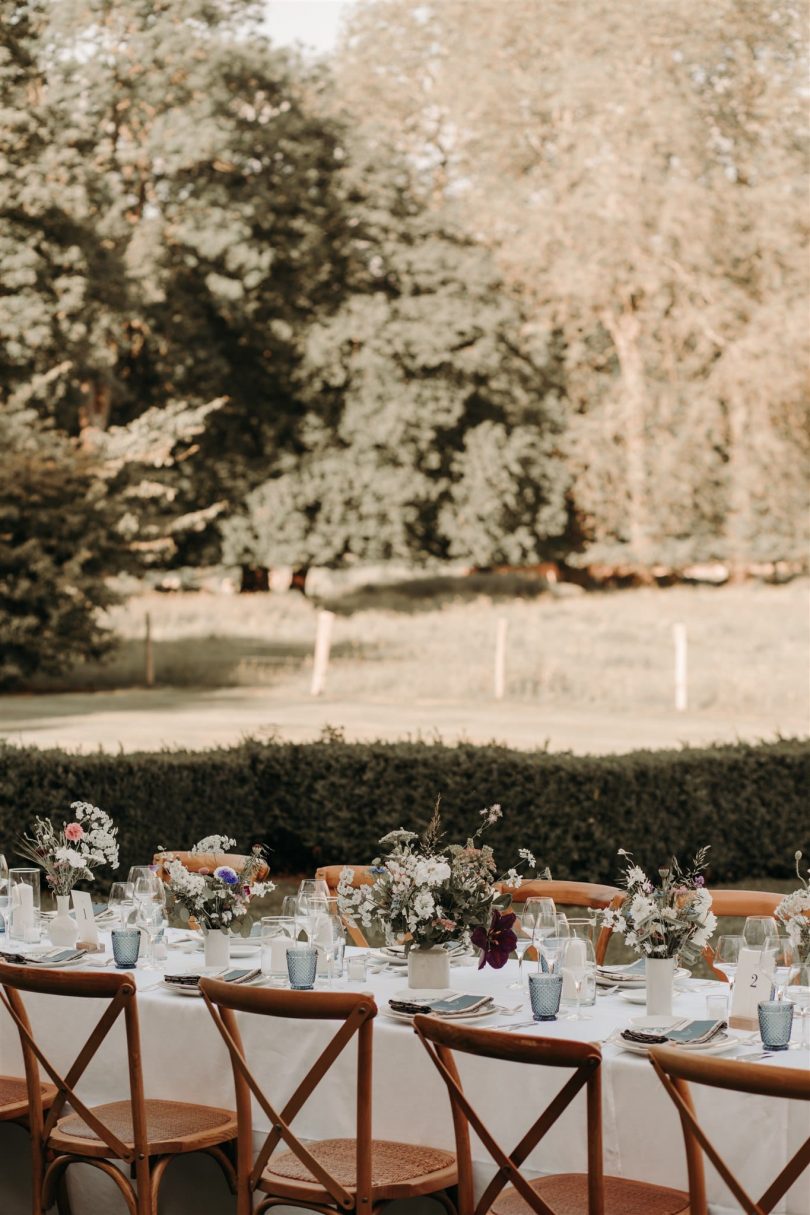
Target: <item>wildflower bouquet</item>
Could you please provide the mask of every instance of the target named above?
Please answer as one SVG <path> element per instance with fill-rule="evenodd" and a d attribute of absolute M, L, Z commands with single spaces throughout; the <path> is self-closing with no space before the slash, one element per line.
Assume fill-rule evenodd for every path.
<path fill-rule="evenodd" d="M 387 853 L 374 861 L 369 871 L 376 880 L 370 885 L 352 888 L 353 870 L 343 869 L 338 889 L 340 912 L 359 919 L 365 927 L 381 926 L 388 939 L 410 936 L 405 947 L 429 948 L 451 942 L 469 944 L 476 929 L 484 930 L 491 917 L 509 905 L 510 894 L 495 892 L 496 880 L 516 888 L 522 880 L 517 867 L 498 878 L 492 848 L 480 841 L 483 833 L 502 817 L 498 804 L 481 811 L 482 823 L 464 845 L 442 843 L 439 801 L 424 835 L 403 829 L 392 831 L 379 842 Z M 493 965 L 503 965 L 514 946 L 514 933 L 510 933 L 511 945 L 504 930 L 512 925 L 499 923 L 499 932 L 488 942 L 487 959 Z M 519 849 L 520 864 L 534 868 L 535 861 L 528 849 Z"/>
<path fill-rule="evenodd" d="M 786 927 L 789 936 L 795 945 L 802 960 L 810 961 L 810 879 L 803 876 L 800 869 L 802 855 L 801 851 L 796 851 L 795 858 L 797 875 L 801 884 L 799 888 L 782 899 L 776 910 L 776 916 Z"/>
<path fill-rule="evenodd" d="M 212 870 L 191 871 L 168 851 L 163 858 L 164 869 L 167 876 L 167 889 L 172 895 L 181 920 L 187 923 L 192 916 L 204 930 L 222 930 L 230 932 L 236 927 L 242 936 L 249 936 L 252 925 L 248 910 L 251 899 L 270 893 L 274 888 L 274 882 L 258 879 L 266 866 L 264 846 L 258 844 L 253 847 L 245 865 L 238 871 L 229 865 L 220 865 Z M 229 837 L 214 835 L 200 841 L 190 850 L 194 855 L 227 852 L 237 843 Z"/>
<path fill-rule="evenodd" d="M 632 855 L 622 850 L 618 853 L 627 860 L 623 881 L 627 894 L 620 908 L 602 912 L 603 922 L 624 937 L 626 944 L 640 954 L 653 958 L 677 958 L 688 964 L 697 961 L 716 928 L 717 920 L 711 910 L 711 897 L 705 886 L 702 872 L 707 866 L 708 848 L 702 848 L 694 858 L 690 869 L 683 871 L 674 857 L 668 868 L 659 869 L 660 885 L 656 886 L 639 866 L 632 864 Z"/>
<path fill-rule="evenodd" d="M 32 834 L 23 834 L 17 845 L 17 852 L 44 869 L 48 886 L 56 896 L 67 896 L 79 881 L 93 881 L 93 869 L 108 865 L 114 869 L 118 867 L 119 857 L 116 828 L 107 813 L 89 803 L 77 801 L 71 804 L 73 820 L 58 827 L 49 819 L 35 817 Z"/>

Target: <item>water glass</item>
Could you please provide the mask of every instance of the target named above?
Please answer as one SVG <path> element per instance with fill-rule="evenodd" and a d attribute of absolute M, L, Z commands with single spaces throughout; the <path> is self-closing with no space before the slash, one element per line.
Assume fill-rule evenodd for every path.
<path fill-rule="evenodd" d="M 111 933 L 113 954 L 116 968 L 121 969 L 131 969 L 136 966 L 140 950 L 141 932 L 136 928 L 112 929 Z"/>
<path fill-rule="evenodd" d="M 261 963 L 262 973 L 278 984 L 283 983 L 287 976 L 286 956 L 288 949 L 292 948 L 295 941 L 296 921 L 290 916 L 268 916 L 261 919 Z"/>
<path fill-rule="evenodd" d="M 763 1045 L 767 1050 L 774 1051 L 788 1050 L 792 1027 L 794 1007 L 792 1002 L 783 1000 L 761 1001 L 758 1005 L 759 1026 Z"/>
<path fill-rule="evenodd" d="M 366 952 L 350 956 L 346 959 L 347 977 L 350 982 L 358 982 L 365 983 L 367 979 L 368 961 L 368 957 Z"/>
<path fill-rule="evenodd" d="M 777 921 L 773 917 L 759 916 L 748 916 L 745 921 L 742 934 L 746 947 L 764 949 L 771 941 L 775 944 L 779 936 L 779 929 Z"/>
<path fill-rule="evenodd" d="M 116 882 L 111 885 L 108 901 L 108 908 L 116 914 L 122 928 L 126 927 L 134 911 L 134 893 L 133 886 L 127 882 Z"/>
<path fill-rule="evenodd" d="M 728 999 L 727 995 L 724 991 L 723 993 L 711 993 L 706 996 L 706 1011 L 707 1019 L 714 1021 L 726 1021 L 728 1010 Z"/>
<path fill-rule="evenodd" d="M 40 923 L 41 897 L 40 884 L 42 871 L 38 868 L 16 868 L 9 871 L 8 885 L 9 893 L 9 917 L 8 934 L 10 939 L 29 944 L 37 944 L 40 939 Z"/>
<path fill-rule="evenodd" d="M 537 1021 L 552 1021 L 557 1019 L 557 1015 L 560 1005 L 563 981 L 561 974 L 540 973 L 529 974 L 529 991 L 533 1018 Z"/>
<path fill-rule="evenodd" d="M 315 947 L 304 944 L 296 944 L 286 953 L 286 962 L 290 986 L 291 990 L 310 990 L 314 989 L 318 957 L 318 951 Z"/>

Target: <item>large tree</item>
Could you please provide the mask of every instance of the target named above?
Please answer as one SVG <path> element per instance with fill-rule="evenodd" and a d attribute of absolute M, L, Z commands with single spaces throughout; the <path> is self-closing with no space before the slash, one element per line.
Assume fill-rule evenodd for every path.
<path fill-rule="evenodd" d="M 339 92 L 374 147 L 407 156 L 438 206 L 455 199 L 472 229 L 495 248 L 506 279 L 519 289 L 538 328 L 564 335 L 576 506 L 592 541 L 590 553 L 642 561 L 805 555 L 807 542 L 808 400 L 805 380 L 808 358 L 806 229 L 807 137 L 806 109 L 807 9 L 771 0 L 666 0 L 641 6 L 634 0 L 509 0 L 379 1 L 355 5 L 339 68 Z"/>
<path fill-rule="evenodd" d="M 489 253 L 465 236 L 447 215 L 431 214 L 415 196 L 407 175 L 394 159 L 384 169 L 353 170 L 346 195 L 354 223 L 349 296 L 337 311 L 311 327 L 299 379 L 300 397 L 310 408 L 301 430 L 301 448 L 274 476 L 247 496 L 245 514 L 225 524 L 226 557 L 251 564 L 331 564 L 363 560 L 461 558 L 483 564 L 532 561 L 561 552 L 567 527 L 567 475 L 562 455 L 562 375 L 553 347 L 530 339 L 519 308 L 503 287 Z"/>
<path fill-rule="evenodd" d="M 286 54 L 272 49 L 256 28 L 261 6 L 228 0 L 17 0 L 15 20 L 5 34 L 18 75 L 25 72 L 24 101 L 4 135 L 12 167 L 0 203 L 12 222 L 2 232 L 4 263 L 0 276 L 0 321 L 11 337 L 0 371 L 0 392 L 23 399 L 69 434 L 85 433 L 128 424 L 149 409 L 192 407 L 224 397 L 198 440 L 207 458 L 197 461 L 177 510 L 206 509 L 219 499 L 238 499 L 295 440 L 301 411 L 292 384 L 307 326 L 340 298 L 343 286 L 344 217 L 335 184 L 342 157 L 339 125 L 319 112 L 320 78 Z"/>

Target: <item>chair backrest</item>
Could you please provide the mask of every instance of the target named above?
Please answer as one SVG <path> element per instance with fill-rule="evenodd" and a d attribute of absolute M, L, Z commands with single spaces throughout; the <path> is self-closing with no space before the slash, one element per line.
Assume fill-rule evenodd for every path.
<path fill-rule="evenodd" d="M 604 1215 L 601 1103 L 601 1050 L 596 1044 L 530 1036 L 450 1025 L 434 1017 L 417 1015 L 413 1022 L 416 1032 L 447 1086 L 453 1118 L 458 1168 L 459 1212 L 486 1215 L 505 1186 L 511 1184 L 536 1215 L 554 1215 L 553 1211 L 532 1188 L 519 1168 L 582 1088 L 587 1090 L 588 1215 Z M 541 1112 L 515 1147 L 508 1153 L 500 1146 L 465 1094 L 454 1057 L 454 1051 L 495 1060 L 566 1069 L 574 1071 L 547 1107 Z M 469 1133 L 472 1128 L 497 1167 L 496 1173 L 475 1205 Z"/>
<path fill-rule="evenodd" d="M 708 1157 L 735 1197 L 745 1215 L 767 1215 L 810 1164 L 810 1135 L 780 1172 L 776 1179 L 757 1201 L 749 1196 L 698 1123 L 688 1086 L 690 1082 L 734 1091 L 784 1099 L 810 1100 L 810 1070 L 773 1066 L 764 1067 L 758 1064 L 703 1056 L 676 1048 L 659 1046 L 650 1050 L 650 1060 L 679 1113 L 685 1140 L 689 1170 L 691 1215 L 708 1215 L 703 1170 L 703 1153 Z"/>
<path fill-rule="evenodd" d="M 326 881 L 330 897 L 336 898 L 341 875 L 345 868 L 350 868 L 352 872 L 351 885 L 355 888 L 365 885 L 372 885 L 375 880 L 374 874 L 370 873 L 368 865 L 342 865 L 338 864 L 320 867 L 316 870 L 315 878 Z M 353 944 L 362 948 L 368 948 L 368 941 L 361 929 L 351 917 L 343 916 L 343 921 Z"/>
<path fill-rule="evenodd" d="M 136 990 L 132 977 L 127 974 L 47 971 L 28 966 L 4 965 L 0 966 L 0 999 L 16 1024 L 19 1033 L 27 1082 L 31 1131 L 44 1147 L 67 1103 L 119 1158 L 131 1164 L 144 1159 L 147 1153 L 147 1133 Z M 129 1147 L 78 1096 L 76 1086 L 121 1013 L 124 1018 L 129 1069 L 129 1083 L 134 1139 Z M 23 992 L 50 996 L 100 999 L 108 1001 L 107 1006 L 71 1065 L 64 1073 L 54 1066 L 36 1041 L 22 996 Z M 46 1115 L 41 1102 L 40 1067 L 58 1091 Z"/>
<path fill-rule="evenodd" d="M 167 850 L 167 851 L 155 853 L 152 860 L 158 874 L 164 882 L 168 881 L 167 861 L 174 859 L 180 861 L 188 871 L 198 873 L 203 871 L 212 873 L 219 866 L 228 866 L 240 873 L 251 858 L 242 854 L 222 853 L 195 853 L 188 851 Z M 256 881 L 263 881 L 269 876 L 269 865 L 263 860 L 256 872 Z"/>
<path fill-rule="evenodd" d="M 209 1010 L 229 1052 L 233 1069 L 238 1123 L 239 1190 L 253 1192 L 275 1149 L 282 1145 L 299 1159 L 314 1181 L 324 1187 L 339 1207 L 353 1209 L 354 1199 L 341 1182 L 319 1163 L 292 1129 L 291 1123 L 350 1041 L 357 1034 L 356 1147 L 357 1211 L 371 1211 L 371 1122 L 372 1030 L 377 1008 L 372 996 L 360 993 L 302 992 L 243 987 L 204 977 L 199 984 Z M 236 1020 L 235 1012 L 271 1017 L 339 1022 L 339 1028 L 303 1077 L 281 1110 L 275 1108 L 249 1068 Z M 271 1128 L 254 1162 L 253 1151 L 251 1095 L 269 1120 Z"/>
<path fill-rule="evenodd" d="M 514 889 L 503 884 L 498 888 L 511 895 L 515 911 L 519 917 L 521 905 L 531 898 L 553 898 L 557 906 L 575 906 L 598 910 L 620 907 L 626 893 L 616 887 L 592 883 L 547 879 L 529 879 Z M 595 942 L 595 955 L 597 966 L 604 963 L 612 931 L 610 927 L 602 926 Z"/>
<path fill-rule="evenodd" d="M 777 907 L 784 896 L 780 894 L 766 891 L 730 889 L 713 889 L 709 891 L 712 898 L 712 912 L 719 918 L 731 917 L 740 918 L 751 916 L 762 916 L 773 917 Z M 703 957 L 715 976 L 723 982 L 728 982 L 728 975 L 714 968 L 714 950 L 710 944 L 703 948 Z"/>

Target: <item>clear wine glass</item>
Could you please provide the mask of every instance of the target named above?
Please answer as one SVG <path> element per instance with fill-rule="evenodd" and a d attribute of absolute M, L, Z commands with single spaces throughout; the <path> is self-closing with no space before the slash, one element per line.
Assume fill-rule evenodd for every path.
<path fill-rule="evenodd" d="M 134 886 L 139 878 L 148 878 L 156 876 L 156 871 L 152 866 L 146 865 L 132 866 L 128 873 L 127 882 Z"/>
<path fill-rule="evenodd" d="M 517 937 L 515 946 L 518 962 L 518 974 L 517 979 L 508 985 L 508 989 L 523 990 L 523 982 L 522 969 L 524 956 L 529 946 L 534 944 L 537 919 L 540 914 L 540 906 L 541 900 L 537 898 L 530 898 L 525 901 L 520 918 L 521 933 Z"/>
<path fill-rule="evenodd" d="M 542 942 L 542 955 L 546 962 L 549 973 L 554 973 L 562 953 L 570 938 L 566 935 L 556 935 L 556 931 L 555 934 L 544 938 Z"/>
<path fill-rule="evenodd" d="M 743 929 L 742 934 L 746 947 L 761 950 L 771 941 L 776 941 L 779 937 L 779 927 L 777 922 L 773 917 L 759 916 L 751 916 L 746 918 Z"/>
<path fill-rule="evenodd" d="M 802 1026 L 800 1043 L 790 1049 L 810 1049 L 810 962 L 803 961 L 791 966 L 785 992 L 786 998 L 794 1003 L 795 1011 L 801 1020 Z"/>
<path fill-rule="evenodd" d="M 784 999 L 784 988 L 788 981 L 791 967 L 798 964 L 800 960 L 797 948 L 792 940 L 788 937 L 769 938 L 761 950 L 761 964 L 768 960 L 772 966 L 773 984 L 775 991 L 775 999 L 780 1000 Z"/>
<path fill-rule="evenodd" d="M 0 933 L 7 932 L 7 920 L 9 901 L 9 869 L 5 856 L 0 853 Z"/>
<path fill-rule="evenodd" d="M 735 935 L 721 935 L 717 941 L 714 952 L 714 968 L 725 975 L 729 984 L 729 996 L 730 1000 L 733 993 L 734 979 L 739 961 L 740 950 L 745 946 L 744 937 Z"/>
<path fill-rule="evenodd" d="M 592 942 L 585 937 L 573 936 L 567 939 L 563 947 L 560 961 L 564 983 L 566 976 L 570 978 L 574 985 L 576 1000 L 575 1010 L 568 1019 L 577 1021 L 592 1019 L 590 1014 L 583 1013 L 581 1004 L 583 988 L 588 977 L 595 972 L 595 956 Z"/>
<path fill-rule="evenodd" d="M 156 899 L 143 901 L 140 905 L 138 914 L 140 925 L 146 932 L 148 941 L 146 958 L 143 965 L 143 969 L 156 970 L 160 969 L 155 956 L 155 941 L 161 930 L 166 928 L 166 910 L 164 905 Z"/>
<path fill-rule="evenodd" d="M 117 915 L 122 928 L 126 927 L 134 911 L 134 893 L 133 886 L 127 882 L 116 882 L 111 885 L 108 901 L 108 907 Z"/>

